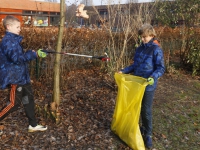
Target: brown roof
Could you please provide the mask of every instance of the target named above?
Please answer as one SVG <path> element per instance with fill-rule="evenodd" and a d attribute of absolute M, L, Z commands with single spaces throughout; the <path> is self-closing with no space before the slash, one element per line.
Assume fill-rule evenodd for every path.
<path fill-rule="evenodd" d="M 47 2 L 43 2 L 34 0 L 0 0 L 0 8 L 5 8 L 16 9 L 25 10 L 42 11 L 47 11 L 56 12 L 60 12 L 60 3 Z"/>

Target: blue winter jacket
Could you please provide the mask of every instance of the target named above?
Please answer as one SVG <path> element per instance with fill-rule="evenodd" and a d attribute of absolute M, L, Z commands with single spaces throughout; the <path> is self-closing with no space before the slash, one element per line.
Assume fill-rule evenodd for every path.
<path fill-rule="evenodd" d="M 0 44 L 0 89 L 4 89 L 9 85 L 13 84 L 22 85 L 29 83 L 30 83 L 30 79 L 28 67 L 28 61 L 35 59 L 37 57 L 36 53 L 31 50 L 24 52 L 22 47 L 20 44 L 21 40 L 22 42 L 23 37 L 19 35 L 11 33 L 6 31 L 5 35 L 2 40 Z"/>
<path fill-rule="evenodd" d="M 165 70 L 163 54 L 163 52 L 159 45 L 153 41 L 155 40 L 153 39 L 147 43 L 143 44 L 143 43 L 137 48 L 133 59 L 134 63 L 131 65 L 121 70 L 124 74 L 132 73 L 132 71 L 135 76 L 139 76 L 145 78 L 153 77 L 154 79 L 154 83 L 153 85 L 149 85 L 146 87 L 146 91 L 152 91 L 156 89 L 157 85 L 158 78 L 162 76 L 164 74 Z"/>

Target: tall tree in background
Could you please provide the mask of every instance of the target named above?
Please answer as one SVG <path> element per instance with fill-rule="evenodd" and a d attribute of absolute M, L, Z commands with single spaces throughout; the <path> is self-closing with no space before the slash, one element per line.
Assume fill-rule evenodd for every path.
<path fill-rule="evenodd" d="M 84 6 L 92 6 L 93 4 L 93 0 L 83 0 L 79 3 L 86 5 Z"/>
<path fill-rule="evenodd" d="M 52 111 L 54 111 L 56 120 L 56 123 L 59 123 L 60 121 L 59 105 L 60 103 L 60 57 L 61 57 L 60 55 L 56 55 L 54 67 L 54 79 L 53 96 Z M 60 24 L 58 38 L 56 50 L 57 52 L 61 52 L 62 42 L 64 28 L 65 16 L 65 0 L 60 0 Z"/>
<path fill-rule="evenodd" d="M 77 18 L 75 12 L 77 8 L 77 5 L 73 4 L 69 6 L 67 6 L 66 15 L 67 24 L 72 24 L 76 22 L 77 22 Z"/>
<path fill-rule="evenodd" d="M 180 43 L 177 44 L 181 44 L 180 52 L 180 63 L 184 65 L 185 66 L 189 66 L 189 68 L 192 68 L 193 74 L 195 76 L 200 69 L 200 57 L 199 52 L 200 46 L 199 41 L 200 39 L 198 35 L 199 35 L 198 29 L 193 27 L 199 27 L 200 25 L 200 1 L 198 0 L 177 0 L 173 1 L 167 0 L 165 2 L 161 2 L 157 3 L 157 9 L 156 17 L 158 21 L 159 22 L 163 24 L 161 25 L 166 25 L 179 30 L 180 34 L 178 39 L 176 40 Z"/>
<path fill-rule="evenodd" d="M 177 0 L 173 1 L 171 0 L 167 0 L 163 1 L 159 0 L 157 4 L 157 10 L 156 17 L 162 24 L 167 25 L 171 27 L 175 27 L 176 25 L 180 24 L 180 20 L 184 26 L 193 26 L 199 21 L 199 17 L 200 7 L 199 9 L 200 1 L 198 0 Z"/>

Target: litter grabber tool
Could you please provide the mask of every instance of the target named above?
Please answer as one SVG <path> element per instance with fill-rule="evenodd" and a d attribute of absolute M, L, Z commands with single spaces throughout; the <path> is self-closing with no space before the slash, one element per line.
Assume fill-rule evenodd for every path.
<path fill-rule="evenodd" d="M 51 50 L 41 50 L 42 52 L 56 54 L 68 55 L 75 56 L 84 57 L 98 59 L 102 61 L 109 61 L 110 59 L 107 54 L 106 52 L 105 55 L 106 56 L 94 56 L 86 55 L 78 54 L 63 52 L 58 52 Z"/>

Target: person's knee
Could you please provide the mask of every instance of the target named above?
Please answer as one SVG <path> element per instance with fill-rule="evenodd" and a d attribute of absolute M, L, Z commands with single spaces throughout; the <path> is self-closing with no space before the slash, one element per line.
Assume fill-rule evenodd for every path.
<path fill-rule="evenodd" d="M 28 96 L 24 96 L 23 98 L 22 96 L 22 102 L 25 106 L 25 104 L 29 104 L 29 100 Z"/>

